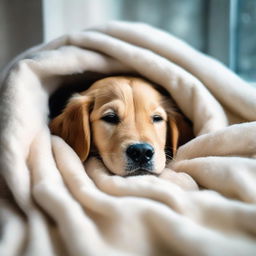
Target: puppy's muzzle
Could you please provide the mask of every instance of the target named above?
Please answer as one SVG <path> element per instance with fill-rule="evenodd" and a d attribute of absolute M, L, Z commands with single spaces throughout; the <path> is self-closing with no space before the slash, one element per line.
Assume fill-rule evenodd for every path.
<path fill-rule="evenodd" d="M 129 160 L 131 160 L 134 166 L 143 168 L 144 166 L 147 167 L 149 166 L 154 154 L 154 148 L 150 145 L 147 143 L 136 143 L 138 144 L 133 144 L 127 147 L 126 154 Z"/>

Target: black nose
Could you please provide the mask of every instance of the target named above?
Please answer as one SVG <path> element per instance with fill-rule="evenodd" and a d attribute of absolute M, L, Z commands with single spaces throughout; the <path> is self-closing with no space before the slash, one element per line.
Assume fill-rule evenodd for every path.
<path fill-rule="evenodd" d="M 144 164 L 150 161 L 152 158 L 154 154 L 154 150 L 152 146 L 146 143 L 137 143 L 139 144 L 134 144 L 129 146 L 126 151 L 127 156 L 135 162 L 137 163 Z"/>

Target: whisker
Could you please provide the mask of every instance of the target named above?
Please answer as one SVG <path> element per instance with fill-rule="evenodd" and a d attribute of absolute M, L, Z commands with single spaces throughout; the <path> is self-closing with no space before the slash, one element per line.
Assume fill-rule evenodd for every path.
<path fill-rule="evenodd" d="M 171 147 L 166 148 L 168 147 L 165 148 L 166 162 L 173 160 L 172 149 Z"/>

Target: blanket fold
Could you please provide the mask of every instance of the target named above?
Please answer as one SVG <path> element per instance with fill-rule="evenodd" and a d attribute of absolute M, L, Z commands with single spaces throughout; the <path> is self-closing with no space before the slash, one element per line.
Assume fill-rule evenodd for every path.
<path fill-rule="evenodd" d="M 53 41 L 33 48 L 20 55 L 2 71 L 0 79 L 0 180 L 0 245 L 0 255 L 7 256 L 112 255 L 255 255 L 256 247 L 256 90 L 219 62 L 199 52 L 174 36 L 144 24 L 124 22 L 111 22 L 103 26 L 64 36 Z M 142 76 L 163 87 L 168 91 L 181 110 L 193 123 L 195 138 L 179 148 L 174 159 L 168 163 L 160 177 L 150 176 L 118 177 L 102 170 L 101 164 L 90 158 L 83 164 L 74 151 L 61 138 L 51 135 L 48 126 L 50 112 L 49 99 L 55 100 L 54 95 L 57 90 L 75 91 L 77 83 L 83 91 L 93 79 L 115 74 L 134 74 Z M 95 78 L 90 77 L 90 72 L 96 74 Z"/>

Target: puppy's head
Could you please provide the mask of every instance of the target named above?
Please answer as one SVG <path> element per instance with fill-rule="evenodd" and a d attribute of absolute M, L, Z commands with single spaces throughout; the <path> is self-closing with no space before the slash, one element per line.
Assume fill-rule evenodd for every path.
<path fill-rule="evenodd" d="M 164 169 L 166 162 L 165 148 L 167 143 L 167 137 L 170 141 L 170 145 L 174 155 L 177 148 L 179 137 L 179 129 L 177 123 L 177 116 L 169 99 L 168 101 L 148 82 L 139 78 L 131 77 L 110 77 L 98 81 L 91 86 L 87 91 L 73 97 L 68 104 L 61 115 L 57 116 L 51 123 L 50 126 L 52 133 L 60 136 L 74 149 L 82 161 L 85 161 L 89 154 L 91 146 L 97 150 L 106 167 L 113 173 L 124 176 L 140 171 L 158 174 Z"/>

